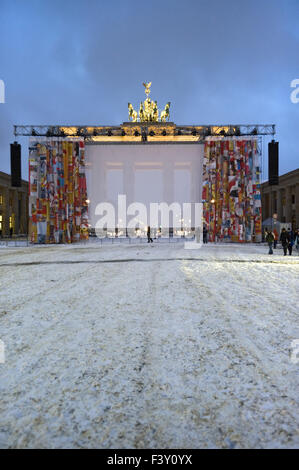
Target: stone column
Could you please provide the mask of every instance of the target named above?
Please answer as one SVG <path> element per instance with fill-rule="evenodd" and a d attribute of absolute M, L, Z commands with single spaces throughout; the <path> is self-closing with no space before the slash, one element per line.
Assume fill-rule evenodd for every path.
<path fill-rule="evenodd" d="M 200 163 L 198 160 L 197 162 L 193 162 L 193 164 L 191 168 L 191 202 L 197 203 L 202 202 L 202 194 L 200 194 L 200 183 L 201 179 L 200 170 Z"/>
<path fill-rule="evenodd" d="M 14 215 L 14 227 L 13 234 L 16 235 L 19 233 L 19 213 L 18 196 L 18 192 L 15 188 L 13 191 L 13 202 L 12 211 Z"/>
<path fill-rule="evenodd" d="M 276 189 L 272 190 L 272 199 L 271 212 L 270 216 L 273 217 L 273 214 L 276 213 L 275 203 L 277 195 L 276 197 L 276 190 L 274 190 Z"/>
<path fill-rule="evenodd" d="M 3 199 L 4 197 L 3 204 L 4 209 L 3 218 L 3 236 L 9 236 L 9 218 L 10 214 L 9 197 L 9 189 L 10 188 L 6 187 L 4 189 Z"/>
<path fill-rule="evenodd" d="M 96 223 L 101 216 L 95 214 L 97 205 L 100 203 L 106 202 L 106 181 L 105 164 L 102 159 L 96 160 L 95 158 L 93 164 L 89 161 L 87 161 L 87 165 L 85 170 L 87 185 L 87 197 L 90 202 L 88 208 L 88 214 L 89 224 L 91 224 L 92 228 L 95 228 Z M 91 148 L 91 152 L 94 150 Z"/>
<path fill-rule="evenodd" d="M 280 189 L 278 189 L 277 192 L 277 213 L 278 221 L 281 221 L 282 215 L 282 194 Z"/>
<path fill-rule="evenodd" d="M 127 160 L 124 164 L 123 177 L 123 182 L 124 194 L 126 195 L 127 199 L 127 206 L 128 206 L 133 202 L 135 202 L 135 171 L 133 162 L 131 160 Z"/>
<path fill-rule="evenodd" d="M 267 197 L 266 214 L 265 220 L 269 218 L 270 217 L 271 207 L 271 203 L 270 192 L 268 192 L 266 196 Z"/>
<path fill-rule="evenodd" d="M 263 193 L 262 196 L 262 216 L 263 220 L 266 220 L 269 216 L 269 194 L 267 193 Z"/>
<path fill-rule="evenodd" d="M 28 232 L 27 222 L 26 217 L 26 195 L 23 191 L 21 194 L 21 205 L 20 224 L 20 233 L 25 234 L 29 233 Z"/>
<path fill-rule="evenodd" d="M 295 200 L 296 222 L 296 228 L 299 228 L 299 183 L 297 184 L 296 185 Z"/>
<path fill-rule="evenodd" d="M 292 221 L 292 193 L 291 186 L 288 186 L 286 189 L 286 223 L 291 223 Z"/>
<path fill-rule="evenodd" d="M 163 200 L 169 204 L 175 202 L 174 199 L 174 170 L 173 163 L 168 161 L 164 163 L 163 168 Z"/>
<path fill-rule="evenodd" d="M 94 189 L 97 185 L 99 187 L 99 191 L 98 193 L 99 197 L 99 201 L 94 201 L 95 205 L 96 205 L 102 202 L 106 202 L 107 200 L 107 191 L 106 170 L 106 165 L 104 161 L 100 161 L 99 166 L 99 170 L 97 175 L 92 174 L 93 181 L 93 192 L 95 192 Z M 95 174 L 94 170 L 90 170 L 94 172 Z"/>
<path fill-rule="evenodd" d="M 174 201 L 174 166 L 172 162 L 168 161 L 164 162 L 163 169 L 163 201 L 171 205 Z M 171 217 L 173 217 L 173 214 L 169 216 L 170 218 L 169 225 L 171 225 L 169 232 L 169 236 L 173 236 L 172 235 L 171 229 L 173 229 L 175 224 L 177 225 L 177 222 L 174 220 L 171 223 Z M 162 230 L 162 236 L 168 236 L 167 230 L 166 228 Z"/>
<path fill-rule="evenodd" d="M 26 192 L 23 197 L 24 211 L 24 226 L 25 234 L 28 234 L 29 232 L 29 218 L 28 214 L 29 210 L 28 206 L 29 204 L 29 200 L 27 192 Z"/>
<path fill-rule="evenodd" d="M 275 212 L 275 192 L 272 187 L 271 189 L 270 187 L 269 208 L 269 217 L 272 219 Z"/>
<path fill-rule="evenodd" d="M 134 164 L 132 160 L 127 160 L 124 162 L 123 177 L 123 185 L 124 193 L 126 196 L 126 210 L 128 209 L 129 205 L 135 201 L 135 171 Z M 117 219 L 120 218 L 122 219 L 121 225 L 128 227 L 128 223 L 130 220 L 131 216 L 128 216 L 121 213 L 116 215 Z M 127 235 L 134 237 L 134 231 L 132 230 L 130 234 L 126 230 Z M 127 218 L 126 219 L 126 223 L 125 225 L 123 217 Z"/>

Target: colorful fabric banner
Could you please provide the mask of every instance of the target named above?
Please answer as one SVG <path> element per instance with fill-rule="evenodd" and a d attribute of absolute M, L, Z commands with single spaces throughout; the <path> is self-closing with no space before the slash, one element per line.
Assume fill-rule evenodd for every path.
<path fill-rule="evenodd" d="M 203 206 L 204 222 L 209 232 L 209 241 L 260 242 L 262 237 L 261 228 L 261 198 L 260 175 L 260 155 L 258 149 L 258 142 L 256 138 L 247 140 L 235 138 L 216 138 L 205 141 L 205 150 L 203 176 Z"/>
<path fill-rule="evenodd" d="M 71 141 L 54 138 L 45 139 L 31 138 L 29 149 L 29 200 L 30 234 L 32 243 L 70 243 L 88 238 L 88 209 L 84 157 L 84 140 Z"/>

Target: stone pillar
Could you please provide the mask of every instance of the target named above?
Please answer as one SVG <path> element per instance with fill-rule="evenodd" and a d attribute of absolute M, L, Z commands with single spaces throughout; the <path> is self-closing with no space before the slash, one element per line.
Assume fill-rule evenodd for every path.
<path fill-rule="evenodd" d="M 291 186 L 288 186 L 286 189 L 286 223 L 291 223 L 292 221 L 292 193 Z"/>
<path fill-rule="evenodd" d="M 14 227 L 13 234 L 16 235 L 19 233 L 19 213 L 18 196 L 18 192 L 15 188 L 13 191 L 13 200 L 12 211 L 14 215 Z"/>
<path fill-rule="evenodd" d="M 9 218 L 10 214 L 9 197 L 9 188 L 7 187 L 4 188 L 3 201 L 4 212 L 3 215 L 3 236 L 5 236 L 5 237 L 9 236 Z"/>
<path fill-rule="evenodd" d="M 168 161 L 164 162 L 163 169 L 163 201 L 171 205 L 174 201 L 174 167 L 172 162 Z M 172 214 L 171 216 L 170 214 L 170 219 L 169 223 L 172 227 L 172 229 L 174 229 L 174 225 L 177 224 L 176 220 L 171 221 Z M 163 236 L 168 236 L 167 230 L 163 228 L 162 233 Z M 172 236 L 171 230 L 171 226 L 169 232 L 169 236 Z"/>
<path fill-rule="evenodd" d="M 296 228 L 299 228 L 299 183 L 297 184 L 296 185 L 295 200 L 295 204 L 296 210 L 295 208 L 296 214 Z"/>
<path fill-rule="evenodd" d="M 26 219 L 26 194 L 22 192 L 21 195 L 21 207 L 20 222 L 20 226 L 19 230 L 21 234 L 27 234 L 28 232 L 27 222 Z"/>
<path fill-rule="evenodd" d="M 273 218 L 275 203 L 275 192 L 272 187 L 270 187 L 269 198 L 269 218 Z"/>
<path fill-rule="evenodd" d="M 171 162 L 165 162 L 163 168 L 163 201 L 168 203 L 169 204 L 175 202 L 174 199 L 174 170 L 173 163 Z"/>
<path fill-rule="evenodd" d="M 96 222 L 99 220 L 100 216 L 96 214 L 96 209 L 99 203 L 107 202 L 106 195 L 106 181 L 105 164 L 102 159 L 96 160 L 92 163 L 87 160 L 87 165 L 85 170 L 87 186 L 87 197 L 90 202 L 88 208 L 88 218 L 92 228 L 95 228 Z M 93 147 L 91 147 L 91 152 L 93 151 Z"/>
<path fill-rule="evenodd" d="M 123 182 L 124 194 L 126 195 L 127 199 L 127 207 L 133 202 L 135 202 L 135 171 L 133 162 L 129 160 L 130 161 L 125 161 L 124 165 L 123 176 Z"/>
<path fill-rule="evenodd" d="M 23 196 L 23 211 L 24 229 L 24 233 L 27 234 L 29 233 L 29 223 L 28 210 L 28 206 L 29 202 L 27 193 L 26 192 Z"/>
<path fill-rule="evenodd" d="M 200 194 L 200 188 L 201 184 L 200 183 L 201 179 L 200 168 L 200 162 L 199 160 L 195 162 L 193 162 L 191 169 L 191 202 L 197 203 L 202 202 L 202 194 Z"/>
<path fill-rule="evenodd" d="M 270 213 L 269 206 L 269 193 L 264 193 L 262 197 L 262 209 L 263 211 L 262 215 L 264 221 L 265 220 L 269 218 L 269 211 Z"/>
<path fill-rule="evenodd" d="M 126 196 L 126 209 L 128 209 L 129 205 L 135 201 L 135 170 L 133 161 L 129 160 L 124 161 L 123 178 L 123 185 L 124 193 Z M 129 223 L 131 216 L 128 217 L 126 214 L 121 213 L 116 215 L 117 219 L 120 218 L 126 217 L 126 225 L 123 221 L 119 223 L 125 225 L 127 229 Z M 126 232 L 128 236 L 134 237 L 135 235 L 133 229 L 130 234 L 128 230 Z"/>
<path fill-rule="evenodd" d="M 280 189 L 278 189 L 277 192 L 277 215 L 278 221 L 281 221 L 282 217 L 282 194 Z"/>
<path fill-rule="evenodd" d="M 106 202 L 107 200 L 107 194 L 106 167 L 105 162 L 101 161 L 100 162 L 99 167 L 99 171 L 97 175 L 93 174 L 95 173 L 91 168 L 92 174 L 92 184 L 93 192 L 95 192 L 94 190 L 95 186 L 99 186 L 99 199 L 98 201 L 94 201 L 95 205 L 95 206 L 100 203 L 102 202 Z"/>
<path fill-rule="evenodd" d="M 273 192 L 273 199 L 272 214 L 272 218 L 274 214 L 277 214 L 278 204 L 278 191 L 276 188 Z"/>

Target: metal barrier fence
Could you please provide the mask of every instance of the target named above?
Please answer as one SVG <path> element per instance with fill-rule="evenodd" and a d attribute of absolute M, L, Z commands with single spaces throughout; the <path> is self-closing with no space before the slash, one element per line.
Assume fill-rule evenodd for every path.
<path fill-rule="evenodd" d="M 148 242 L 147 237 L 120 237 L 108 238 L 110 237 L 103 238 L 91 237 L 87 240 L 74 243 L 73 245 L 98 245 L 129 244 L 147 244 Z M 0 247 L 17 247 L 40 246 L 55 246 L 55 244 L 33 244 L 29 237 L 20 237 L 4 238 L 0 238 Z M 183 237 L 178 238 L 172 237 L 163 237 L 153 238 L 155 244 L 156 243 L 162 244 L 169 243 L 175 243 L 189 241 L 194 241 L 195 237 L 194 236 L 189 238 Z"/>
<path fill-rule="evenodd" d="M 29 246 L 30 244 L 29 236 L 19 236 L 15 237 L 7 237 L 0 238 L 0 247 L 7 246 L 7 247 L 12 246 L 12 247 L 21 246 Z"/>

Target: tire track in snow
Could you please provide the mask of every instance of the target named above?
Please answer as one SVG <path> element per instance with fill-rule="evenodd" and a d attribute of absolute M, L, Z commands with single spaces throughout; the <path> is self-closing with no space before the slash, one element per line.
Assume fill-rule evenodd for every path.
<path fill-rule="evenodd" d="M 299 439 L 296 435 L 296 421 L 298 424 L 298 405 L 294 408 L 296 397 L 293 369 L 287 357 L 283 359 L 279 353 L 266 344 L 262 333 L 257 331 L 254 321 L 262 312 L 252 310 L 246 303 L 248 299 L 248 272 L 244 279 L 241 272 L 233 264 L 229 271 L 220 267 L 215 270 L 215 264 L 199 266 L 185 262 L 184 270 L 198 290 L 199 298 L 206 306 L 207 315 L 205 319 L 205 328 L 214 336 L 224 356 L 228 358 L 226 371 L 219 365 L 219 371 L 222 371 L 222 378 L 225 379 L 225 374 L 235 375 L 234 369 L 239 369 L 239 376 L 245 375 L 245 380 L 241 388 L 252 389 L 249 396 L 256 397 L 256 401 L 250 398 L 246 406 L 242 405 L 243 413 L 256 417 L 256 422 L 249 420 L 242 422 L 242 415 L 237 407 L 231 420 L 238 432 L 232 440 L 240 444 L 261 447 L 266 446 L 267 440 L 271 443 L 270 430 L 272 426 L 272 434 L 280 442 L 279 446 L 298 445 Z M 263 426 L 259 421 L 270 413 L 262 410 L 257 414 L 257 410 L 267 405 L 270 411 L 276 410 L 277 422 L 271 418 L 272 423 L 260 433 Z M 284 365 L 291 374 L 289 378 L 283 376 L 281 369 L 277 368 L 273 362 L 275 355 L 279 361 L 283 360 Z M 213 361 L 217 361 L 218 345 L 211 355 Z M 231 387 L 237 393 L 237 382 L 235 387 Z M 270 329 L 272 325 L 270 317 L 269 322 Z M 267 352 L 271 355 L 267 359 Z M 220 395 L 224 392 L 220 390 Z"/>

